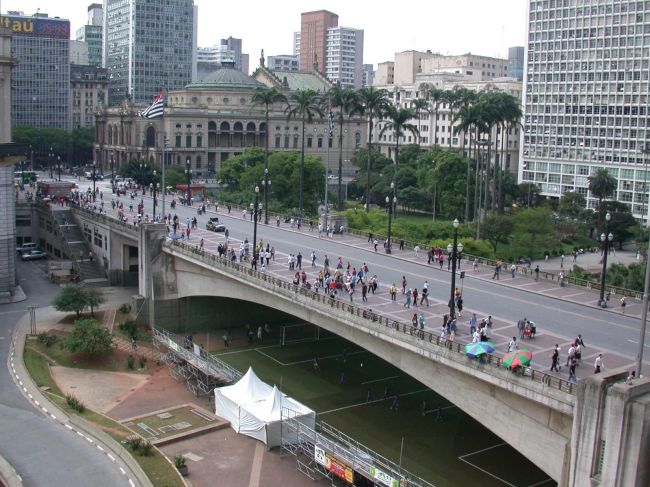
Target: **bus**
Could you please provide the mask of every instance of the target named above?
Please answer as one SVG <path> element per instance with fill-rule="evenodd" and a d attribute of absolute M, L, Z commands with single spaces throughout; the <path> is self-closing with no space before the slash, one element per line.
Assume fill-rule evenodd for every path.
<path fill-rule="evenodd" d="M 36 183 L 38 179 L 37 173 L 33 171 L 15 171 L 15 175 L 14 177 L 16 182 L 24 184 Z"/>

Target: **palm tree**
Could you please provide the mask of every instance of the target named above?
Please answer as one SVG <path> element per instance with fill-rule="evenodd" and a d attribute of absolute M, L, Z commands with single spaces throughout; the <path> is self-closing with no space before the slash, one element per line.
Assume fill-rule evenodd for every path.
<path fill-rule="evenodd" d="M 366 212 L 369 212 L 370 206 L 370 169 L 372 146 L 372 136 L 374 125 L 374 117 L 381 118 L 389 103 L 387 90 L 383 89 L 378 89 L 372 86 L 362 88 L 359 92 L 359 99 L 362 105 L 364 113 L 368 119 L 368 125 L 369 129 L 368 140 L 367 170 L 366 193 Z"/>
<path fill-rule="evenodd" d="M 354 115 L 362 112 L 362 109 L 357 92 L 353 88 L 347 87 L 343 88 L 339 85 L 335 85 L 328 91 L 327 98 L 332 107 L 338 108 L 339 134 L 339 156 L 338 179 L 338 200 L 337 205 L 339 210 L 343 210 L 342 185 L 343 155 L 343 130 L 345 118 L 350 118 Z"/>
<path fill-rule="evenodd" d="M 252 98 L 253 105 L 259 106 L 263 105 L 265 108 L 265 137 L 264 178 L 264 207 L 265 213 L 264 220 L 265 224 L 268 224 L 268 165 L 269 143 L 269 109 L 276 103 L 287 102 L 286 96 L 279 91 L 276 87 L 267 87 L 265 86 L 256 88 Z"/>
<path fill-rule="evenodd" d="M 603 168 L 600 168 L 588 178 L 589 182 L 589 190 L 592 195 L 598 198 L 598 217 L 597 228 L 600 228 L 602 212 L 603 210 L 603 200 L 614 194 L 618 184 L 616 178 L 610 175 L 607 169 Z"/>
<path fill-rule="evenodd" d="M 428 89 L 427 96 L 431 105 L 430 113 L 434 113 L 434 121 L 433 136 L 432 145 L 437 145 L 437 123 L 438 111 L 440 103 L 444 100 L 444 90 L 438 88 L 433 86 Z"/>
<path fill-rule="evenodd" d="M 482 121 L 480 118 L 480 110 L 476 104 L 466 104 L 468 105 L 461 106 L 455 116 L 454 122 L 458 124 L 455 129 L 458 132 L 469 133 L 469 159 L 471 159 L 472 147 L 472 135 L 475 130 L 479 132 L 483 129 Z M 465 217 L 465 221 L 469 222 L 470 181 L 470 165 L 468 162 L 467 172 L 466 195 Z M 478 170 L 478 163 L 477 165 L 477 172 Z"/>
<path fill-rule="evenodd" d="M 404 136 L 405 132 L 409 132 L 416 136 L 420 133 L 416 126 L 408 121 L 414 118 L 415 114 L 413 110 L 409 108 L 403 108 L 397 109 L 394 105 L 389 104 L 384 115 L 386 122 L 384 126 L 381 130 L 379 136 L 383 135 L 385 131 L 392 130 L 395 141 L 395 169 L 393 181 L 394 185 L 393 192 L 394 197 L 397 193 L 397 175 L 399 167 L 399 144 L 400 138 Z"/>
<path fill-rule="evenodd" d="M 315 91 L 310 89 L 302 90 L 299 89 L 290 95 L 289 101 L 285 109 L 288 120 L 293 119 L 301 119 L 301 152 L 300 171 L 299 194 L 299 211 L 301 218 L 303 214 L 303 197 L 304 175 L 305 139 L 305 127 L 306 123 L 312 123 L 315 115 L 323 116 L 320 104 L 320 95 Z"/>
<path fill-rule="evenodd" d="M 458 98 L 458 92 L 456 87 L 452 90 L 446 90 L 443 92 L 442 101 L 448 104 L 450 113 L 449 117 L 450 123 L 450 129 L 448 141 L 448 147 L 451 148 L 451 142 L 452 136 L 451 138 L 453 124 L 454 114 L 454 107 L 456 102 Z"/>
<path fill-rule="evenodd" d="M 417 140 L 418 150 L 420 147 L 421 140 L 420 131 L 420 118 L 421 112 L 428 113 L 429 102 L 424 98 L 416 98 L 412 103 L 412 107 L 410 107 L 414 110 L 417 123 L 418 133 Z"/>
<path fill-rule="evenodd" d="M 507 151 L 509 132 L 511 128 L 521 126 L 521 121 L 523 114 L 521 107 L 517 99 L 513 95 L 509 95 L 503 100 L 505 101 L 502 126 L 500 170 L 499 177 L 499 197 L 498 201 L 499 205 L 499 212 L 503 214 L 504 208 L 503 179 L 504 166 L 503 162 L 507 159 L 505 155 Z"/>

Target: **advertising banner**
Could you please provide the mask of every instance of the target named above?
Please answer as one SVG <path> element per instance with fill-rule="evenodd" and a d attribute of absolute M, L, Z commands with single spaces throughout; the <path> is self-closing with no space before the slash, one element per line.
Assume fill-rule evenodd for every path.
<path fill-rule="evenodd" d="M 316 462 L 324 467 L 335 475 L 351 484 L 354 483 L 354 472 L 352 468 L 347 465 L 326 452 L 323 448 L 316 444 L 315 449 L 314 458 Z"/>
<path fill-rule="evenodd" d="M 389 475 L 375 467 L 371 467 L 370 472 L 371 476 L 379 483 L 388 487 L 399 487 L 399 480 L 395 479 Z"/>

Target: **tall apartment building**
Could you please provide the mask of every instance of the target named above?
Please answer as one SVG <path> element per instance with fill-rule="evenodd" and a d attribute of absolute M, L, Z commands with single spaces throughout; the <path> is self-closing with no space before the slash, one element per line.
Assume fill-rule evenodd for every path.
<path fill-rule="evenodd" d="M 38 13 L 32 16 L 26 16 L 19 12 L 9 12 L 0 18 L 0 24 L 12 31 L 11 48 L 12 57 L 17 60 L 17 64 L 13 69 L 11 87 L 12 127 L 23 125 L 41 128 L 58 128 L 69 129 L 69 94 L 70 80 L 69 57 L 70 22 L 64 19 L 50 18 L 45 14 Z"/>
<path fill-rule="evenodd" d="M 293 33 L 293 55 L 298 57 L 298 64 L 300 67 L 300 32 L 299 31 Z"/>
<path fill-rule="evenodd" d="M 227 39 L 221 39 L 219 44 L 214 46 L 202 48 L 197 48 L 197 59 L 198 67 L 204 70 L 209 69 L 219 69 L 224 61 L 234 63 L 234 68 L 248 74 L 249 66 L 249 55 L 242 52 L 242 40 L 231 37 Z"/>
<path fill-rule="evenodd" d="M 86 43 L 88 47 L 88 60 L 87 64 L 94 66 L 102 66 L 103 36 L 103 8 L 101 4 L 94 3 L 88 6 L 88 17 L 87 24 L 79 28 L 76 33 L 76 40 Z"/>
<path fill-rule="evenodd" d="M 373 85 L 374 75 L 375 73 L 373 64 L 364 64 L 363 67 L 363 78 L 362 85 L 365 86 L 371 86 Z"/>
<path fill-rule="evenodd" d="M 301 13 L 300 45 L 300 68 L 302 72 L 311 72 L 316 64 L 318 66 L 318 71 L 325 76 L 325 66 L 327 39 L 327 32 L 329 28 L 338 26 L 338 15 L 325 10 L 307 12 Z"/>
<path fill-rule="evenodd" d="M 332 27 L 327 30 L 326 41 L 325 70 L 325 74 L 328 79 L 334 83 L 340 83 L 341 86 L 346 86 L 356 88 L 361 88 L 363 81 L 363 46 L 364 30 L 342 27 Z"/>
<path fill-rule="evenodd" d="M 135 104 L 147 104 L 161 90 L 177 89 L 190 83 L 194 67 L 196 28 L 195 23 L 196 11 L 193 0 L 105 0 L 104 11 L 104 65 L 107 69 L 110 83 L 108 101 L 110 105 L 120 104 L 128 95 Z"/>
<path fill-rule="evenodd" d="M 294 53 L 300 57 L 299 68 L 302 72 L 310 72 L 315 69 L 334 83 L 339 83 L 343 86 L 348 86 L 358 88 L 363 85 L 363 44 L 364 30 L 338 26 L 338 15 L 325 10 L 301 13 L 301 32 L 294 32 Z"/>
<path fill-rule="evenodd" d="M 72 129 L 79 128 L 91 128 L 95 127 L 95 114 L 98 108 L 105 104 L 108 87 L 108 80 L 105 68 L 95 66 L 71 64 L 70 69 L 70 113 L 71 121 L 70 126 Z"/>
<path fill-rule="evenodd" d="M 627 203 L 636 219 L 648 221 L 647 165 L 650 142 L 650 119 L 648 112 L 649 75 L 648 71 L 650 54 L 647 37 L 650 27 L 650 3 L 629 0 L 568 2 L 528 0 L 528 38 L 524 88 L 525 98 L 525 131 L 519 173 L 520 182 L 534 182 L 546 197 L 560 197 L 567 192 L 577 192 L 586 196 L 589 208 L 596 208 L 598 202 L 588 190 L 588 177 L 600 168 L 606 168 L 619 182 L 612 199 Z"/>
<path fill-rule="evenodd" d="M 271 55 L 266 59 L 266 64 L 270 70 L 275 71 L 275 70 L 297 72 L 299 71 L 299 57 L 294 55 Z"/>
<path fill-rule="evenodd" d="M 523 75 L 525 60 L 525 48 L 521 46 L 510 47 L 508 53 L 508 76 L 523 80 Z"/>
<path fill-rule="evenodd" d="M 76 40 L 69 40 L 69 56 L 70 64 L 85 65 L 89 65 L 89 49 L 88 45 L 84 42 Z"/>

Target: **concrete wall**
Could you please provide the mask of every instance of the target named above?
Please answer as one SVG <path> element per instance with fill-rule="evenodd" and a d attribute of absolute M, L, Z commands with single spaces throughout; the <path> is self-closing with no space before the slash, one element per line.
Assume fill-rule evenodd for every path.
<path fill-rule="evenodd" d="M 517 449 L 553 478 L 562 483 L 568 478 L 574 397 L 530 380 L 514 377 L 510 371 L 479 364 L 443 347 L 422 347 L 417 338 L 350 313 L 345 305 L 331 307 L 315 301 L 310 297 L 284 289 L 274 289 L 272 284 L 226 268 L 212 267 L 212 263 L 164 248 L 163 264 L 159 274 L 153 274 L 155 295 L 164 298 L 179 298 L 210 295 L 234 298 L 257 303 L 292 315 L 326 329 L 358 344 L 369 351 L 387 360 L 449 400 Z"/>
<path fill-rule="evenodd" d="M 630 385 L 624 383 L 628 371 L 619 368 L 586 378 L 580 383 L 572 439 L 572 448 L 574 455 L 570 483 L 571 487 L 616 486 L 650 486 L 650 378 L 636 380 Z"/>

